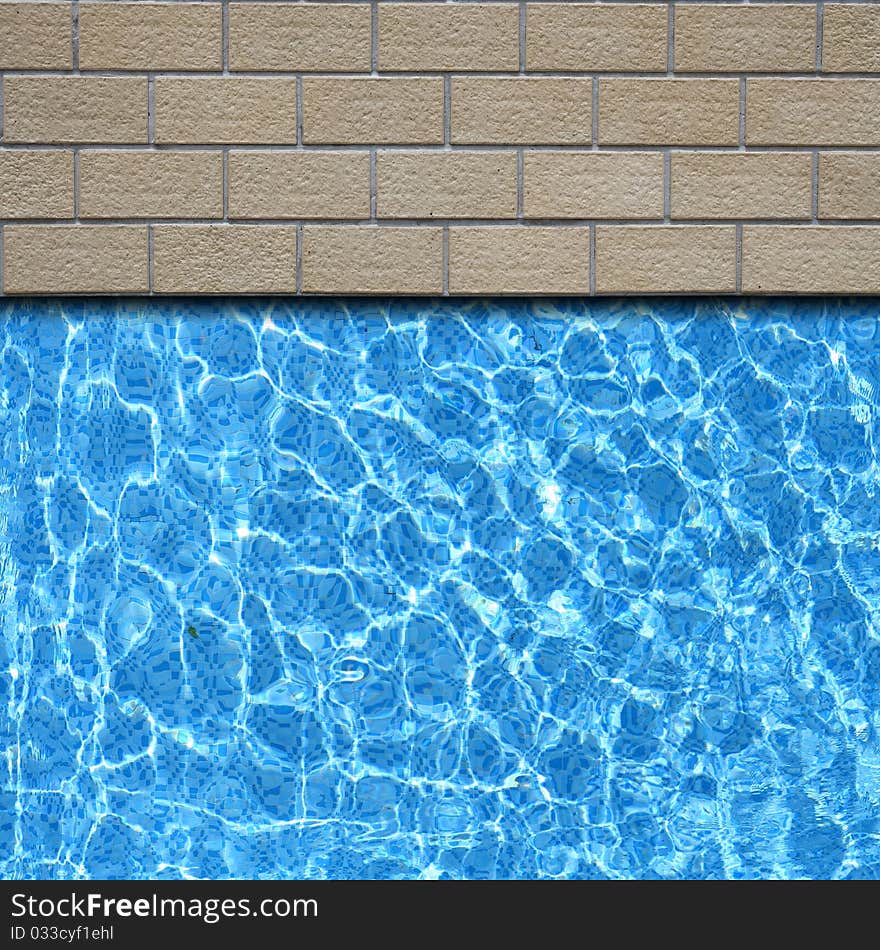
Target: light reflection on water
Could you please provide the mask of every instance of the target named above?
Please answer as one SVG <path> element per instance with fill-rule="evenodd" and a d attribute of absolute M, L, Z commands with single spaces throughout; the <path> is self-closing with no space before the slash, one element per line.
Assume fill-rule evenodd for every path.
<path fill-rule="evenodd" d="M 880 630 L 880 513 L 875 444 L 880 355 L 877 301 L 669 301 L 615 302 L 17 302 L 4 305 L 0 378 L 0 852 L 3 877 L 880 877 Z"/>

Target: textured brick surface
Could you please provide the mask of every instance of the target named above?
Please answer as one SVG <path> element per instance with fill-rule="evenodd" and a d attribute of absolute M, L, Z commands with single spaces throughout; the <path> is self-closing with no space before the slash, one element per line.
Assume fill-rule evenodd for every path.
<path fill-rule="evenodd" d="M 664 4 L 623 4 L 535 3 L 528 6 L 526 25 L 526 63 L 529 70 L 611 71 L 665 71 L 667 63 L 667 14 Z"/>
<path fill-rule="evenodd" d="M 451 94 L 451 141 L 456 144 L 591 144 L 591 80 L 578 78 L 505 78 L 453 78 Z"/>
<path fill-rule="evenodd" d="M 816 10 L 814 4 L 678 4 L 675 8 L 675 68 L 682 71 L 701 72 L 769 72 L 809 71 L 814 68 L 816 57 Z"/>
<path fill-rule="evenodd" d="M 880 219 L 880 153 L 825 153 L 820 156 L 818 173 L 819 185 L 819 217 L 833 219 L 859 218 L 864 219 Z"/>
<path fill-rule="evenodd" d="M 524 215 L 529 218 L 662 218 L 664 209 L 663 156 L 658 153 L 632 153 L 570 152 L 543 151 L 527 153 L 524 159 Z"/>
<path fill-rule="evenodd" d="M 737 144 L 739 136 L 739 81 L 726 79 L 652 79 L 606 78 L 599 81 L 599 142 L 603 145 L 693 145 L 716 146 Z"/>
<path fill-rule="evenodd" d="M 290 293 L 296 291 L 296 261 L 297 241 L 296 228 L 287 226 L 207 225 L 157 225 L 154 230 L 154 288 L 157 293 L 190 294 L 249 293 Z"/>
<path fill-rule="evenodd" d="M 823 66 L 825 70 L 836 72 L 880 72 L 880 5 L 874 4 L 855 5 L 841 4 L 826 4 L 824 8 L 823 27 Z"/>
<path fill-rule="evenodd" d="M 601 293 L 647 293 L 658 292 L 679 293 L 698 292 L 729 293 L 736 288 L 736 231 L 732 226 L 628 227 L 599 226 L 596 230 L 596 290 Z"/>
<path fill-rule="evenodd" d="M 12 219 L 29 218 L 63 218 L 72 217 L 74 212 L 74 160 L 72 151 L 0 151 L 0 218 Z"/>
<path fill-rule="evenodd" d="M 148 136 L 148 87 L 146 78 L 123 77 L 47 76 L 34 77 L 10 76 L 3 79 L 4 101 L 4 141 L 33 144 L 50 143 L 146 143 Z"/>
<path fill-rule="evenodd" d="M 738 153 L 734 154 L 690 152 L 673 154 L 671 161 L 671 215 L 675 218 L 726 218 L 730 219 L 769 218 L 810 218 L 812 211 L 812 156 L 804 153 Z"/>
<path fill-rule="evenodd" d="M 742 287 L 748 293 L 880 293 L 880 229 L 868 227 L 806 227 L 746 226 L 743 232 Z"/>
<path fill-rule="evenodd" d="M 81 216 L 85 218 L 223 218 L 223 158 L 221 153 L 208 151 L 162 152 L 129 150 L 117 151 L 90 151 L 81 153 L 79 179 Z"/>
<path fill-rule="evenodd" d="M 17 3 L 0 3 L 0 69 L 69 69 L 72 65 L 73 46 L 72 39 L 72 11 L 69 3 L 46 3 L 21 2 Z"/>
<path fill-rule="evenodd" d="M 86 3 L 79 5 L 79 61 L 82 69 L 127 70 L 219 70 L 222 65 L 221 7 L 219 3 Z"/>
<path fill-rule="evenodd" d="M 377 161 L 377 213 L 380 218 L 510 218 L 517 214 L 517 160 L 514 152 L 394 152 L 380 152 Z"/>
<path fill-rule="evenodd" d="M 188 144 L 274 144 L 297 143 L 296 79 L 283 77 L 163 77 L 155 80 L 155 139 L 157 143 Z"/>
<path fill-rule="evenodd" d="M 746 142 L 750 145 L 842 145 L 880 145 L 880 80 L 842 79 L 749 79 L 747 85 Z"/>
<path fill-rule="evenodd" d="M 451 231 L 449 239 L 449 289 L 451 294 L 584 294 L 589 292 L 589 232 L 586 228 L 523 227 L 463 227 Z"/>
<path fill-rule="evenodd" d="M 439 228 L 417 227 L 332 227 L 306 226 L 303 230 L 302 265 L 302 291 L 312 293 L 346 293 L 439 294 L 442 289 L 442 232 Z"/>
<path fill-rule="evenodd" d="M 4 228 L 4 289 L 6 293 L 24 294 L 31 293 L 61 294 L 144 293 L 149 290 L 148 235 L 146 226 L 69 226 L 21 225 Z"/>
<path fill-rule="evenodd" d="M 370 157 L 367 152 L 313 151 L 306 152 L 234 151 L 229 156 L 229 213 L 231 218 L 341 218 L 365 219 L 370 217 Z"/>
<path fill-rule="evenodd" d="M 304 293 L 521 294 L 873 292 L 880 244 L 880 0 L 849 2 L 611 0 L 602 3 L 554 0 L 228 0 L 0 0 L 0 286 L 8 293 Z"/>
<path fill-rule="evenodd" d="M 435 144 L 443 142 L 444 116 L 444 91 L 442 78 L 324 78 L 308 77 L 303 80 L 303 141 L 308 144 Z"/>
<path fill-rule="evenodd" d="M 519 11 L 515 4 L 502 3 L 462 4 L 432 3 L 388 3 L 379 5 L 379 69 L 389 71 L 462 70 L 517 70 L 519 63 Z"/>
<path fill-rule="evenodd" d="M 371 60 L 371 13 L 367 4 L 304 5 L 268 3 L 232 3 L 229 9 L 229 60 L 231 70 L 242 70 L 296 72 L 301 71 L 343 72 L 369 71 Z"/>

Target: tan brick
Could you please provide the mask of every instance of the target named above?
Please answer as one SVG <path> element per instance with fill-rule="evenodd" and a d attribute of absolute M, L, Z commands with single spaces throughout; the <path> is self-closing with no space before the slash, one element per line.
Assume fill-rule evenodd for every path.
<path fill-rule="evenodd" d="M 8 225 L 4 231 L 4 290 L 8 294 L 127 293 L 145 293 L 149 290 L 148 239 L 147 226 L 58 226 Z"/>
<path fill-rule="evenodd" d="M 589 230 L 585 228 L 561 227 L 503 227 L 452 227 L 449 233 L 449 293 L 456 294 L 580 294 L 589 293 Z"/>
<path fill-rule="evenodd" d="M 742 286 L 744 293 L 880 293 L 880 227 L 821 227 L 744 226 L 743 233 Z"/>
<path fill-rule="evenodd" d="M 736 283 L 736 229 L 732 226 L 599 226 L 596 230 L 595 264 L 597 293 L 607 294 L 654 293 L 733 293 Z"/>
<path fill-rule="evenodd" d="M 1 151 L 0 156 L 0 219 L 35 218 L 59 218 L 74 217 L 74 168 L 73 153 L 65 151 Z"/>
<path fill-rule="evenodd" d="M 880 5 L 876 4 L 825 4 L 823 19 L 823 43 L 822 64 L 824 71 L 837 72 L 880 72 Z"/>
<path fill-rule="evenodd" d="M 682 145 L 736 145 L 739 137 L 739 80 L 717 79 L 652 79 L 604 78 L 599 80 L 599 140 L 601 144 Z"/>
<path fill-rule="evenodd" d="M 239 294 L 252 293 L 290 293 L 296 290 L 296 227 L 230 225 L 156 225 L 154 229 L 154 288 L 157 293 Z"/>
<path fill-rule="evenodd" d="M 663 157 L 661 153 L 532 152 L 526 151 L 523 165 L 524 215 L 529 218 L 662 218 L 664 211 L 664 178 Z"/>
<path fill-rule="evenodd" d="M 864 219 L 880 219 L 880 153 L 827 153 L 819 156 L 819 217 L 827 219 L 859 218 Z"/>
<path fill-rule="evenodd" d="M 812 157 L 805 153 L 696 153 L 674 153 L 671 158 L 671 214 L 673 218 L 735 219 L 758 218 L 810 218 L 812 213 Z"/>
<path fill-rule="evenodd" d="M 514 151 L 498 152 L 406 152 L 380 152 L 377 158 L 377 213 L 380 218 L 514 218 L 517 213 L 517 157 Z"/>
<path fill-rule="evenodd" d="M 326 78 L 308 77 L 303 80 L 303 141 L 308 144 L 442 144 L 444 131 L 444 94 L 442 78 Z"/>
<path fill-rule="evenodd" d="M 147 79 L 130 77 L 35 77 L 7 76 L 4 80 L 5 141 L 32 143 L 114 143 L 145 143 L 147 139 Z"/>
<path fill-rule="evenodd" d="M 10 3 L 0 3 L 0 69 L 68 69 L 72 67 L 72 45 L 73 23 L 70 3 L 36 3 L 32 2 Z"/>
<path fill-rule="evenodd" d="M 80 158 L 80 215 L 85 218 L 223 218 L 223 158 L 220 152 L 200 151 L 171 152 L 116 150 L 112 151 L 82 151 Z"/>
<path fill-rule="evenodd" d="M 270 77 L 176 77 L 161 76 L 156 78 L 154 91 L 155 139 L 157 143 L 198 144 L 296 144 L 296 80 L 292 78 Z"/>
<path fill-rule="evenodd" d="M 675 8 L 675 69 L 679 71 L 704 72 L 766 72 L 813 71 L 816 60 L 816 4 L 677 4 Z"/>
<path fill-rule="evenodd" d="M 306 293 L 357 293 L 436 294 L 442 291 L 442 229 L 426 227 L 327 227 L 306 225 L 303 230 L 302 267 L 302 290 Z"/>
<path fill-rule="evenodd" d="M 219 70 L 222 66 L 222 32 L 221 5 L 217 3 L 81 3 L 79 7 L 79 60 L 81 69 L 150 70 Z"/>
<path fill-rule="evenodd" d="M 591 143 L 592 80 L 582 78 L 466 78 L 454 77 L 451 84 L 451 139 L 454 144 L 557 144 L 580 145 Z"/>
<path fill-rule="evenodd" d="M 528 70 L 617 71 L 667 71 L 667 16 L 665 4 L 613 4 L 541 3 L 527 5 L 526 36 L 526 62 Z"/>
<path fill-rule="evenodd" d="M 751 79 L 747 81 L 746 136 L 747 145 L 880 145 L 880 80 L 840 79 Z"/>
<path fill-rule="evenodd" d="M 386 71 L 475 70 L 516 70 L 519 66 L 519 15 L 517 4 L 491 4 L 396 3 L 379 5 L 378 35 L 379 69 Z"/>
<path fill-rule="evenodd" d="M 255 151 L 233 152 L 229 156 L 229 215 L 234 218 L 347 218 L 364 219 L 370 217 L 370 157 L 368 152 L 322 151 L 287 152 Z"/>
<path fill-rule="evenodd" d="M 229 61 L 231 70 L 294 71 L 369 71 L 371 56 L 371 12 L 368 4 L 327 3 L 319 4 L 232 3 L 229 13 Z"/>

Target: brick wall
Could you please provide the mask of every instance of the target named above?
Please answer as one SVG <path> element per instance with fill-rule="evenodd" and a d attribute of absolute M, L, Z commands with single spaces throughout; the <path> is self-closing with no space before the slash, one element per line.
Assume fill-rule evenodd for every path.
<path fill-rule="evenodd" d="M 543 294 L 880 292 L 880 3 L 785 3 L 357 2 L 130 2 L 91 0 L 48 2 L 0 2 L 0 261 L 4 293 L 286 293 Z"/>

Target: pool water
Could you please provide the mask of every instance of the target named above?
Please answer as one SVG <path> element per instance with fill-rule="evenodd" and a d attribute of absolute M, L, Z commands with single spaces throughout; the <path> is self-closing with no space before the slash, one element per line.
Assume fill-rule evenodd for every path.
<path fill-rule="evenodd" d="M 880 324 L 877 300 L 665 300 L 615 302 L 213 301 L 5 303 L 0 348 L 0 872 L 6 878 L 621 878 L 880 877 L 880 472 L 877 465 Z"/>

